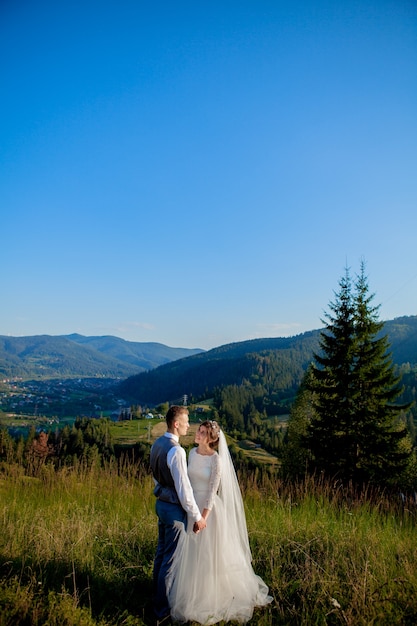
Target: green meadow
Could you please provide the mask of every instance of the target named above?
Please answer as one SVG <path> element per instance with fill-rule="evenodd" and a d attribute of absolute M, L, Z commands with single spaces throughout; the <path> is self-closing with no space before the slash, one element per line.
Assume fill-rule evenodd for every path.
<path fill-rule="evenodd" d="M 0 625 L 5 626 L 29 625 L 83 626 L 152 625 L 151 595 L 152 563 L 156 540 L 156 520 L 151 478 L 145 466 L 119 466 L 116 461 L 104 467 L 54 469 L 46 464 L 37 478 L 28 478 L 18 465 L 2 465 L 0 484 Z M 239 476 L 245 503 L 254 569 L 269 585 L 273 603 L 265 608 L 256 610 L 250 623 L 260 625 L 322 625 L 329 624 L 393 626 L 417 623 L 417 543 L 416 512 L 412 505 L 404 506 L 382 494 L 352 493 L 336 485 L 310 480 L 292 486 L 254 473 Z"/>

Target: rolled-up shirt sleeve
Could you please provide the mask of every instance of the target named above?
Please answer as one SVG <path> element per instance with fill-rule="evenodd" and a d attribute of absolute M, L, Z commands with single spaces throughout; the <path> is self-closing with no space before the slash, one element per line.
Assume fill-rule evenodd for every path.
<path fill-rule="evenodd" d="M 167 458 L 167 463 L 173 478 L 177 494 L 181 504 L 184 509 L 194 522 L 199 521 L 202 517 L 201 513 L 195 501 L 191 485 L 188 476 L 187 469 L 186 454 L 184 449 L 180 446 L 174 446 L 169 452 Z"/>

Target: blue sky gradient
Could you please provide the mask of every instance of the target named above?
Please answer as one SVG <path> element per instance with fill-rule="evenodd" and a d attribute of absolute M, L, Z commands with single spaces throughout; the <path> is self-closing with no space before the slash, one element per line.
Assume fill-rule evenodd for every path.
<path fill-rule="evenodd" d="M 294 335 L 319 326 L 347 265 L 354 276 L 364 258 L 370 287 L 383 320 L 417 312 L 417 4 L 411 0 L 219 1 L 24 1 L 5 1 L 0 8 L 1 97 L 0 102 L 0 171 L 2 304 L 0 312 L 0 335 L 66 334 L 114 335 L 133 341 L 156 341 L 172 346 L 209 348 L 250 338 Z"/>

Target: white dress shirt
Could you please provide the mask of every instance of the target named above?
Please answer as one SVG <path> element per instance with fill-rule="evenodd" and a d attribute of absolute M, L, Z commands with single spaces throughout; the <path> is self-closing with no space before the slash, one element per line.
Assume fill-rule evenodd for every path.
<path fill-rule="evenodd" d="M 192 488 L 188 476 L 186 454 L 182 446 L 178 445 L 171 448 L 168 453 L 167 458 L 167 463 L 172 475 L 178 497 L 183 508 L 195 523 L 203 517 L 195 501 Z M 163 435 L 179 442 L 179 437 L 171 433 L 167 432 Z"/>

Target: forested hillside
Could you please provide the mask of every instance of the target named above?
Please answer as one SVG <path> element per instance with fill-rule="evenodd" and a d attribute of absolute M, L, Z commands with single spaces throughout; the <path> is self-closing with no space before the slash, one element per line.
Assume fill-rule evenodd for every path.
<path fill-rule="evenodd" d="M 320 330 L 316 330 L 288 338 L 259 339 L 224 345 L 206 352 L 159 367 L 151 371 L 131 377 L 121 383 L 118 391 L 133 402 L 144 403 L 156 403 L 175 400 L 185 394 L 192 398 L 210 397 L 222 388 L 230 386 L 242 386 L 251 387 L 257 410 L 271 414 L 286 412 L 306 369 L 319 345 Z M 409 316 L 385 322 L 383 332 L 387 334 L 390 342 L 394 363 L 401 365 L 405 363 L 417 364 L 417 316 Z"/>
<path fill-rule="evenodd" d="M 406 363 L 413 365 L 417 365 L 417 315 L 413 316 L 404 316 L 385 322 L 383 330 L 381 334 L 387 334 L 391 349 L 394 363 L 398 365 Z"/>
<path fill-rule="evenodd" d="M 125 378 L 133 374 L 143 372 L 174 360 L 199 353 L 201 349 L 172 348 L 159 343 L 131 342 L 113 336 L 89 337 L 76 334 L 64 336 L 54 336 L 46 335 L 19 337 L 0 336 L 0 376 L 6 378 L 41 379 L 90 377 Z"/>
<path fill-rule="evenodd" d="M 312 331 L 295 337 L 283 338 L 260 339 L 228 344 L 201 354 L 159 367 L 152 371 L 132 377 L 121 383 L 119 390 L 120 394 L 139 403 L 157 403 L 175 399 L 186 393 L 191 398 L 211 396 L 216 389 L 226 386 L 248 384 L 262 388 L 262 392 L 274 397 L 282 391 L 291 395 L 296 389 L 318 343 L 319 331 Z"/>

